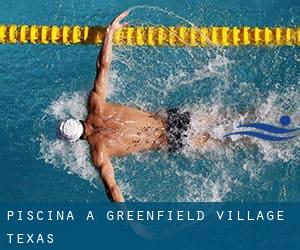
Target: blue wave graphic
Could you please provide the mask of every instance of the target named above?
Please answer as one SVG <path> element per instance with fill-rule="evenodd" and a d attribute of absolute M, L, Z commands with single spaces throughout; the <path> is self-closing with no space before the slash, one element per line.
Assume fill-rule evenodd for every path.
<path fill-rule="evenodd" d="M 271 141 L 283 141 L 295 138 L 297 136 L 295 135 L 291 136 L 283 137 L 274 136 L 261 133 L 252 131 L 241 131 L 239 132 L 233 132 L 225 135 L 224 137 L 227 137 L 233 135 L 245 135 L 250 136 L 261 139 Z"/>
<path fill-rule="evenodd" d="M 251 128 L 261 130 L 262 132 L 248 131 L 241 131 L 229 133 L 224 135 L 224 137 L 227 137 L 233 135 L 245 135 L 257 138 L 264 140 L 273 141 L 283 141 L 292 139 L 296 137 L 298 135 L 283 136 L 285 134 L 290 134 L 295 132 L 300 131 L 300 128 L 288 129 L 289 128 L 277 127 L 269 124 L 263 123 L 249 123 L 247 124 L 243 124 L 238 126 L 237 128 Z M 288 115 L 284 115 L 280 117 L 279 121 L 281 125 L 286 127 L 287 126 L 291 124 L 291 119 Z M 278 134 L 282 136 L 273 135 L 262 133 L 263 132 L 269 132 L 267 133 Z"/>
<path fill-rule="evenodd" d="M 290 133 L 298 131 L 300 131 L 300 128 L 290 129 L 276 127 L 268 124 L 262 123 L 250 123 L 248 124 L 244 124 L 237 127 L 238 128 L 253 128 L 262 130 L 268 132 L 278 134 L 283 134 Z"/>

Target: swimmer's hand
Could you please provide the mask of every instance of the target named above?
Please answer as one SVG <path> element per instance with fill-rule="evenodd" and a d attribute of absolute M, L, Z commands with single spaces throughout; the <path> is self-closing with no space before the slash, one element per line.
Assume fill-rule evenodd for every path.
<path fill-rule="evenodd" d="M 127 23 L 129 22 L 121 23 L 120 23 L 127 15 L 128 17 L 129 11 L 127 10 L 125 11 L 115 18 L 107 28 L 107 32 L 115 32 L 115 31 L 124 27 L 129 24 Z"/>

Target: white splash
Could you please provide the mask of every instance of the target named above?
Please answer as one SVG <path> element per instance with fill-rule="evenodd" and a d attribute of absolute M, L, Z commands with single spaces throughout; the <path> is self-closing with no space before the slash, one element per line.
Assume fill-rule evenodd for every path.
<path fill-rule="evenodd" d="M 230 176 L 225 167 L 221 166 L 214 166 L 213 172 L 218 172 L 217 177 L 210 176 L 206 177 L 201 174 L 194 174 L 190 172 L 186 171 L 181 171 L 180 174 L 182 176 L 184 185 L 184 195 L 177 196 L 177 200 L 182 202 L 187 201 L 197 202 L 201 201 L 212 202 L 217 202 L 222 201 L 231 190 L 232 183 L 233 181 Z"/>
<path fill-rule="evenodd" d="M 178 175 L 181 191 L 176 197 L 176 201 L 223 201 L 238 181 L 232 178 L 232 167 L 224 166 L 224 162 L 234 157 L 236 145 L 224 144 L 223 136 L 225 132 L 232 131 L 238 124 L 243 123 L 249 118 L 253 119 L 253 114 L 240 114 L 232 110 L 224 113 L 223 104 L 217 103 L 210 105 L 200 103 L 191 107 L 185 107 L 186 110 L 192 110 L 191 128 L 188 138 L 194 138 L 196 134 L 203 133 L 208 131 L 214 140 L 208 143 L 203 148 L 195 148 L 189 140 L 183 154 L 192 159 L 191 166 L 200 158 L 204 156 L 214 161 L 210 176 L 205 176 L 200 173 L 193 173 L 186 169 L 179 168 L 178 164 L 163 154 L 152 159 L 147 153 L 139 153 L 130 157 L 129 163 L 122 160 L 114 160 L 114 167 L 119 184 L 127 200 L 154 201 L 162 199 L 153 194 L 138 195 L 139 189 L 144 188 L 142 179 L 138 185 L 131 182 L 136 178 L 141 178 L 142 171 L 153 171 L 161 161 L 165 162 L 166 168 L 156 174 L 169 176 L 173 172 Z M 90 161 L 88 145 L 82 141 L 71 144 L 58 139 L 50 139 L 45 135 L 41 135 L 40 142 L 40 149 L 41 157 L 47 163 L 65 170 L 70 174 L 76 174 L 81 178 L 92 182 L 98 179 L 98 175 Z M 297 150 L 300 146 L 299 139 L 288 145 L 282 144 L 276 144 L 254 139 L 250 142 L 258 147 L 263 156 L 259 163 L 250 159 L 242 163 L 241 169 L 249 173 L 251 180 L 258 179 L 265 161 L 275 161 L 279 159 L 285 161 L 297 158 Z M 54 119 L 63 119 L 71 115 L 75 117 L 83 118 L 85 114 L 85 97 L 77 93 L 70 94 L 64 93 L 61 97 L 54 101 L 45 112 Z M 281 95 L 271 93 L 265 102 L 258 103 L 255 113 L 256 121 L 276 121 L 282 113 L 282 108 L 286 107 L 283 102 L 278 103 L 278 99 L 282 99 Z M 291 116 L 296 121 L 300 113 L 299 106 L 295 105 Z M 298 93 L 288 92 L 296 102 L 300 101 Z M 142 170 L 134 168 L 134 164 L 142 163 L 146 169 Z M 244 150 L 248 152 L 248 145 L 237 141 L 238 145 L 242 146 Z M 295 125 L 299 127 L 299 119 Z"/>
<path fill-rule="evenodd" d="M 66 119 L 70 117 L 73 117 L 77 119 L 84 119 L 87 114 L 86 108 L 86 103 L 87 93 L 82 93 L 77 92 L 73 93 L 64 93 L 46 109 L 45 113 L 49 115 L 58 120 Z"/>
<path fill-rule="evenodd" d="M 78 141 L 75 143 L 69 143 L 57 138 L 52 139 L 43 134 L 39 137 L 40 145 L 40 158 L 44 160 L 47 163 L 59 168 L 62 168 L 70 174 L 76 174 L 82 178 L 91 182 L 98 176 L 97 173 L 91 163 L 89 155 L 89 149 L 87 143 L 83 141 Z M 64 93 L 48 107 L 45 111 L 49 118 L 49 120 L 54 119 L 58 124 L 58 120 L 69 118 L 70 116 L 79 119 L 84 119 L 86 112 L 86 94 L 82 94 L 78 92 L 73 93 Z"/>
<path fill-rule="evenodd" d="M 216 102 L 210 105 L 199 103 L 193 107 L 185 107 L 184 110 L 190 110 L 192 114 L 191 119 L 191 127 L 188 132 L 188 136 L 185 142 L 187 146 L 184 152 L 187 155 L 192 153 L 199 152 L 204 153 L 208 151 L 223 151 L 227 149 L 234 150 L 235 145 L 224 144 L 225 139 L 224 135 L 235 130 L 241 124 L 248 122 L 259 122 L 270 123 L 276 125 L 282 115 L 288 113 L 292 119 L 294 127 L 299 127 L 300 107 L 297 103 L 300 103 L 300 94 L 292 90 L 287 90 L 286 93 L 276 94 L 278 93 L 271 92 L 265 101 L 258 102 L 254 110 L 242 114 L 228 108 L 224 108 L 224 104 Z M 300 157 L 295 153 L 300 146 L 300 138 L 298 137 L 286 143 L 276 143 L 239 135 L 230 136 L 231 141 L 236 142 L 246 150 L 250 146 L 249 143 L 257 146 L 262 154 L 264 161 L 273 162 L 281 159 L 284 163 L 295 159 L 295 157 Z M 207 132 L 212 139 L 202 148 L 197 148 L 193 142 L 196 137 Z M 244 138 L 248 138 L 247 142 L 240 142 Z M 246 130 L 244 129 L 239 129 L 239 131 Z M 229 154 L 228 150 L 225 154 Z"/>
<path fill-rule="evenodd" d="M 94 168 L 91 164 L 90 161 L 88 145 L 84 141 L 80 141 L 71 144 L 58 139 L 52 140 L 47 139 L 46 135 L 41 135 L 40 142 L 40 151 L 41 157 L 45 162 L 54 166 L 62 168 L 67 171 L 68 174 L 75 174 L 86 180 L 90 181 L 92 183 L 94 179 L 96 179 L 98 175 Z"/>

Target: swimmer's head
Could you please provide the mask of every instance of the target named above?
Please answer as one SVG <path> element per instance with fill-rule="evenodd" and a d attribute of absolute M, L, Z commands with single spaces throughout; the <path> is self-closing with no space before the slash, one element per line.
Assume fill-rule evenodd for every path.
<path fill-rule="evenodd" d="M 76 119 L 70 118 L 71 119 L 64 120 L 59 123 L 58 130 L 58 135 L 61 139 L 72 142 L 76 141 L 80 139 L 84 132 L 84 126 L 82 122 Z"/>

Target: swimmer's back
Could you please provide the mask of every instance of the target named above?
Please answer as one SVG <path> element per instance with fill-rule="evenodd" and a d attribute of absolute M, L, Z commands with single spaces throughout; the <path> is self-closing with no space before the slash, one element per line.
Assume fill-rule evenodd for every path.
<path fill-rule="evenodd" d="M 100 142 L 100 140 L 104 142 L 111 156 L 119 156 L 161 147 L 166 145 L 165 124 L 163 119 L 151 113 L 123 105 L 117 104 L 103 103 L 101 108 L 97 108 L 93 110 L 89 110 L 90 112 L 86 121 L 90 124 L 97 130 L 97 128 L 101 129 L 101 138 L 99 137 L 100 133 L 95 133 L 93 136 L 98 138 L 88 141 L 94 143 Z"/>

